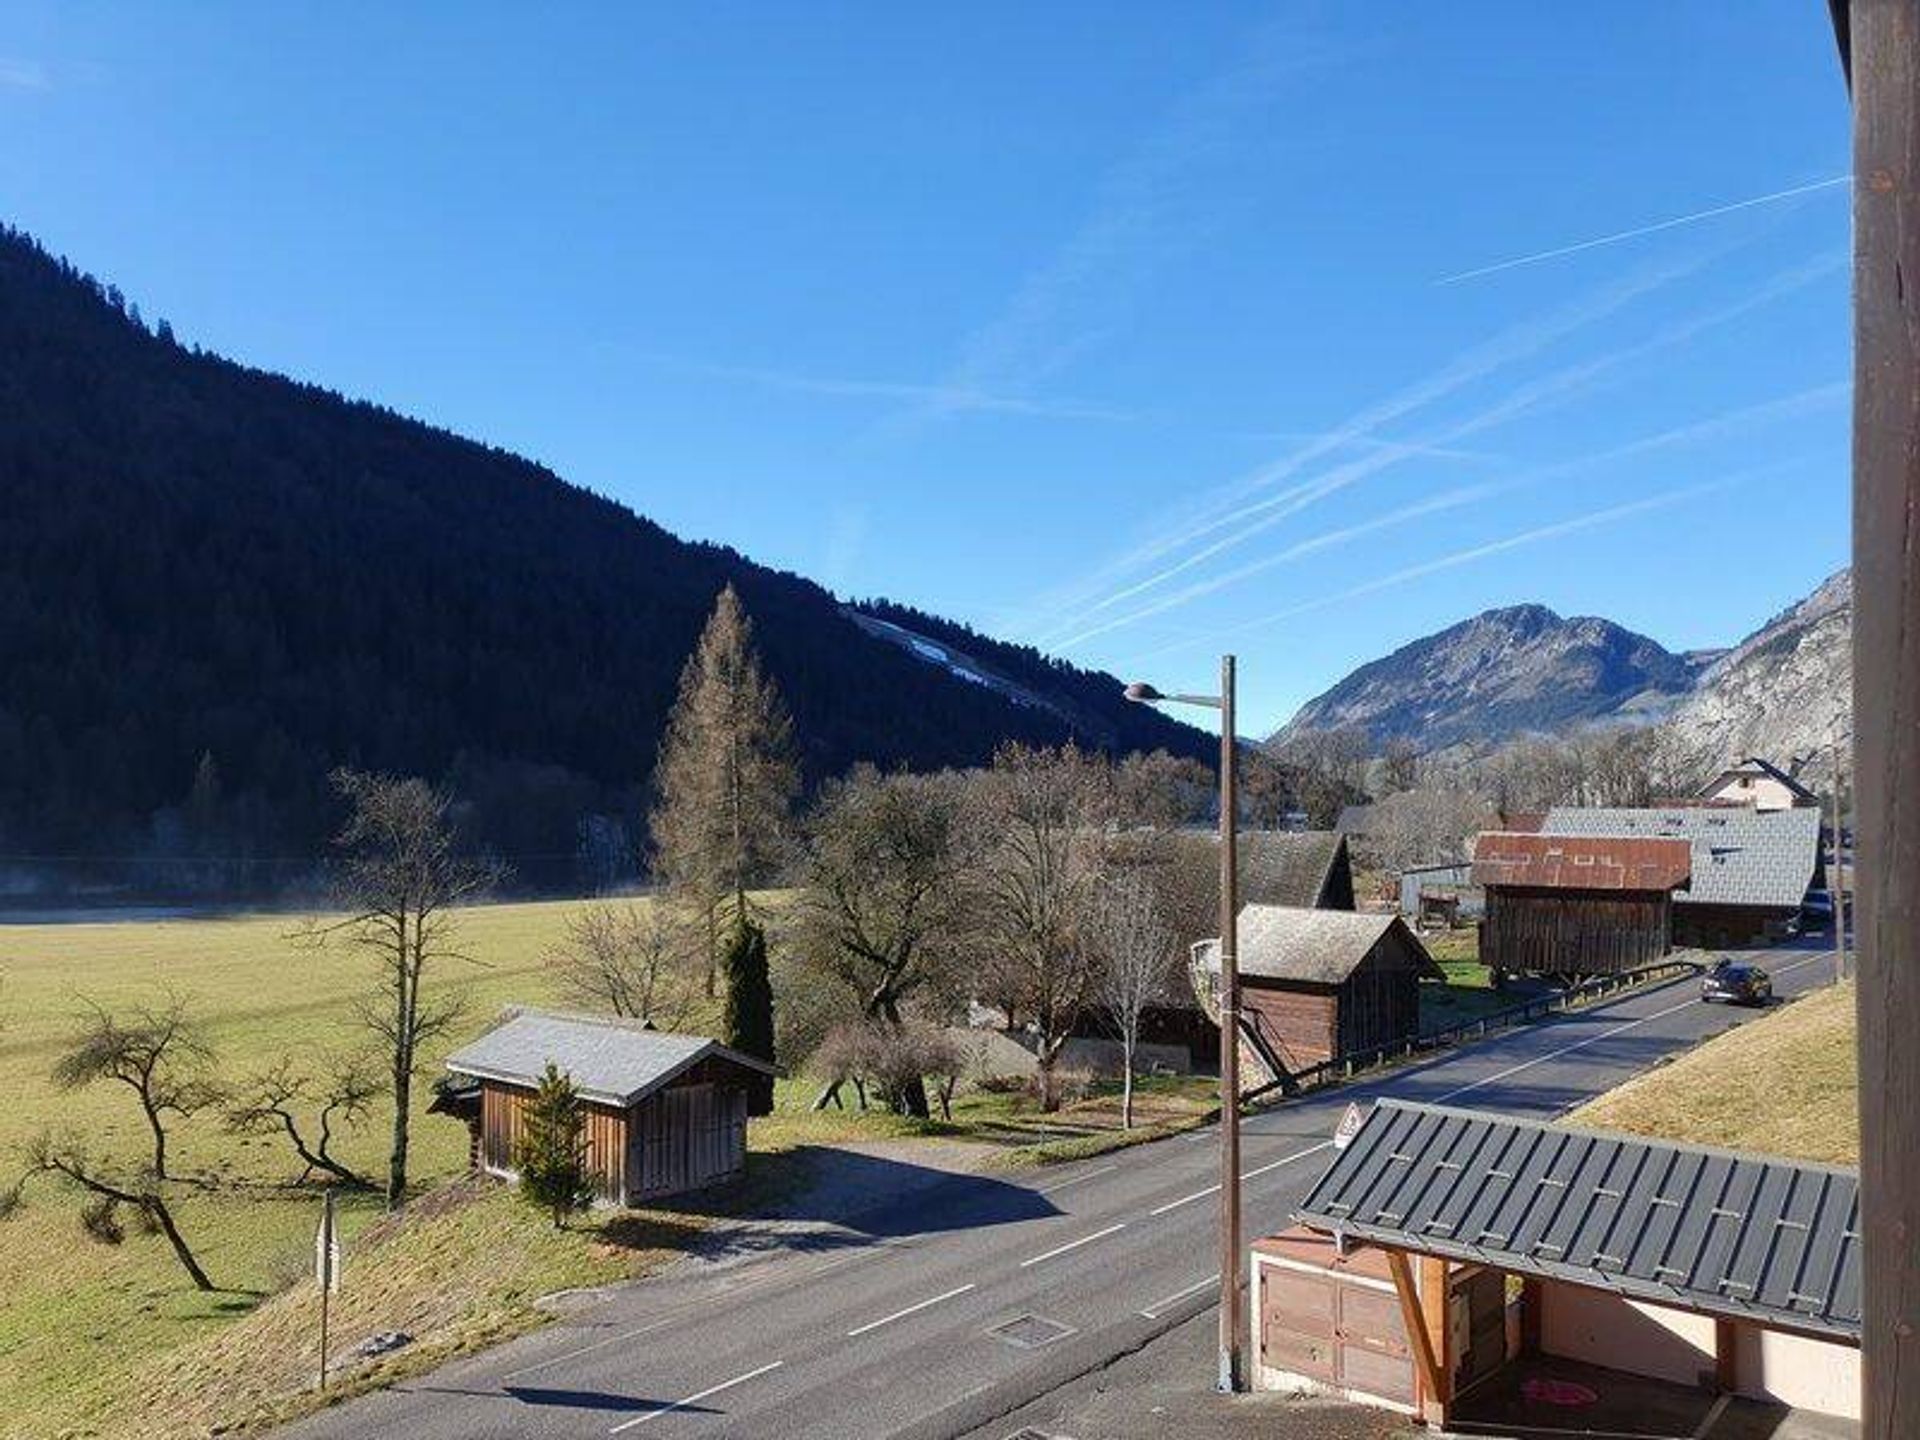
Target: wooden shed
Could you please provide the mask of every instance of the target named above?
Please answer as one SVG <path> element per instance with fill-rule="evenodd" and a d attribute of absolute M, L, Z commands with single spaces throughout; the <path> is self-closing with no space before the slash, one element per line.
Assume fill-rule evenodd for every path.
<path fill-rule="evenodd" d="M 450 1079 L 434 1108 L 466 1118 L 474 1137 L 474 1163 L 486 1173 L 512 1179 L 525 1108 L 550 1062 L 574 1081 L 588 1114 L 588 1163 L 599 1197 L 611 1205 L 630 1205 L 728 1180 L 744 1172 L 749 1095 L 755 1083 L 775 1073 L 773 1066 L 702 1037 L 659 1032 L 632 1021 L 520 1010 L 446 1061 Z"/>
<path fill-rule="evenodd" d="M 1533 833 L 1485 832 L 1477 839 L 1471 879 L 1486 892 L 1485 914 L 1480 933 L 1480 959 L 1498 974 L 1527 973 L 1585 976 L 1620 973 L 1658 962 L 1672 948 L 1673 892 L 1691 883 L 1692 847 L 1684 838 L 1558 836 Z"/>
<path fill-rule="evenodd" d="M 1238 931 L 1242 1023 L 1261 1066 L 1294 1074 L 1321 1062 L 1387 1045 L 1419 1031 L 1419 981 L 1445 977 L 1419 940 L 1397 915 L 1309 909 L 1272 905 L 1248 905 L 1241 910 Z M 1196 985 L 1218 981 L 1218 947 L 1212 940 L 1197 955 Z"/>

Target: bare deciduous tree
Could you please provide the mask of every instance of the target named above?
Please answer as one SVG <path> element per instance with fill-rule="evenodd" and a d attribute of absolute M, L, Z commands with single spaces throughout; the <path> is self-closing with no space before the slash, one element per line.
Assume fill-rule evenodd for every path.
<path fill-rule="evenodd" d="M 459 998 L 430 990 L 427 979 L 447 960 L 472 960 L 458 948 L 454 908 L 481 896 L 501 878 L 500 866 L 460 855 L 448 817 L 449 796 L 424 782 L 344 769 L 334 772 L 334 785 L 352 809 L 336 842 L 344 857 L 337 886 L 345 918 L 309 924 L 304 934 L 312 944 L 339 936 L 373 961 L 378 985 L 358 1006 L 359 1021 L 379 1040 L 390 1078 L 394 1125 L 384 1194 L 389 1210 L 404 1202 L 408 1168 L 411 1093 L 422 1046 L 447 1032 L 460 1016 Z"/>
<path fill-rule="evenodd" d="M 162 1194 L 160 1182 L 151 1177 L 127 1178 L 92 1160 L 76 1142 L 58 1141 L 44 1134 L 31 1141 L 26 1151 L 26 1174 L 0 1198 L 0 1219 L 12 1215 L 19 1207 L 26 1182 L 37 1174 L 51 1175 L 86 1194 L 80 1217 L 83 1228 L 90 1237 L 108 1246 L 122 1243 L 126 1234 L 117 1214 L 122 1209 L 131 1210 L 142 1227 L 165 1237 L 177 1260 L 197 1289 L 210 1292 L 216 1288 L 183 1236 Z"/>
<path fill-rule="evenodd" d="M 706 994 L 714 994 L 719 939 L 729 917 L 736 925 L 748 917 L 748 891 L 771 882 L 787 858 L 789 813 L 799 784 L 789 716 L 774 683 L 764 674 L 753 645 L 751 624 L 732 585 L 725 587 L 681 675 L 678 697 L 663 737 L 653 782 L 658 798 L 650 819 L 657 864 L 674 898 L 704 917 L 708 930 Z"/>
<path fill-rule="evenodd" d="M 954 775 L 884 775 L 864 765 L 824 790 L 807 823 L 808 847 L 801 893 L 793 923 L 795 943 L 813 966 L 834 979 L 867 1022 L 900 1025 L 906 998 L 925 987 L 939 988 L 961 951 L 964 918 L 967 840 L 960 783 Z M 927 1115 L 925 1089 L 909 1085 L 905 1099 L 910 1113 Z M 815 1108 L 836 1102 L 839 1080 L 831 1077 Z"/>
<path fill-rule="evenodd" d="M 284 1055 L 237 1086 L 226 1119 L 229 1130 L 242 1134 L 284 1134 L 304 1167 L 295 1184 L 303 1183 L 314 1171 L 323 1171 L 346 1184 L 371 1189 L 371 1182 L 332 1153 L 335 1128 L 362 1120 L 383 1088 L 374 1062 L 366 1056 L 331 1057 L 308 1069 L 293 1055 Z"/>
<path fill-rule="evenodd" d="M 218 1102 L 223 1092 L 211 1075 L 212 1051 L 189 1018 L 185 1003 L 177 995 L 158 1008 L 138 1007 L 120 1016 L 90 1001 L 89 1011 L 53 1068 L 53 1080 L 63 1088 L 78 1088 L 106 1079 L 126 1086 L 135 1094 L 151 1136 L 151 1172 L 156 1182 L 169 1179 L 166 1116 L 185 1117 Z"/>
<path fill-rule="evenodd" d="M 1097 916 L 1093 922 L 1101 956 L 1095 991 L 1101 1008 L 1121 1042 L 1123 1064 L 1122 1127 L 1133 1127 L 1134 1085 L 1142 1020 L 1150 1007 L 1164 998 L 1178 953 L 1175 935 L 1162 916 L 1152 886 L 1142 875 L 1134 874 L 1104 883 L 1098 890 Z"/>
<path fill-rule="evenodd" d="M 594 904 L 569 919 L 562 944 L 546 957 L 565 995 L 590 1010 L 651 1022 L 659 1028 L 673 1030 L 685 1022 L 695 999 L 692 972 L 696 942 L 682 914 L 666 903 Z"/>
<path fill-rule="evenodd" d="M 1087 1003 L 1098 968 L 1097 951 L 1088 932 L 1089 901 L 1110 844 L 1111 782 L 1104 765 L 1071 745 L 1055 750 L 1037 750 L 1010 743 L 997 752 L 992 768 L 977 777 L 975 823 L 982 841 L 975 895 L 981 974 L 1016 1005 L 1035 1031 L 1041 1104 L 1046 1111 L 1059 1108 L 1054 1068 Z"/>
<path fill-rule="evenodd" d="M 1166 830 L 1206 817 L 1217 794 L 1212 772 L 1197 760 L 1172 755 L 1162 748 L 1149 753 L 1131 752 L 1114 768 L 1116 814 L 1120 824 Z"/>

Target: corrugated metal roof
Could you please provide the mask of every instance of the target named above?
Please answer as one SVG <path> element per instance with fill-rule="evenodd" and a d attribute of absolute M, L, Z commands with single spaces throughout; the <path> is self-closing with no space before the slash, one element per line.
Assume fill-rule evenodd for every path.
<path fill-rule="evenodd" d="M 1705 1312 L 1857 1340 L 1861 1329 L 1861 1258 L 1856 1171 L 1444 1107 L 1382 1100 L 1296 1212 L 1303 1223 L 1388 1245 L 1542 1275 Z"/>
<path fill-rule="evenodd" d="M 1564 836 L 1640 837 L 1680 837 L 1692 844 L 1692 872 L 1689 890 L 1674 895 L 1677 904 L 1743 905 L 1787 909 L 1799 907 L 1813 880 L 1819 849 L 1820 813 L 1807 807 L 1760 813 L 1743 807 L 1678 807 L 1663 809 L 1558 808 L 1549 811 L 1541 833 Z"/>
<path fill-rule="evenodd" d="M 1334 986 L 1345 981 L 1391 930 L 1398 926 L 1411 949 L 1425 962 L 1421 973 L 1444 976 L 1396 913 L 1375 914 L 1267 905 L 1247 905 L 1239 913 L 1237 967 L 1240 975 Z M 1203 968 L 1218 973 L 1217 939 L 1209 943 L 1199 959 Z"/>
<path fill-rule="evenodd" d="M 1472 871 L 1473 883 L 1484 886 L 1518 886 L 1557 889 L 1623 891 L 1668 891 L 1687 886 L 1691 872 L 1692 846 L 1685 838 L 1555 836 L 1532 833 L 1483 832 L 1476 840 Z"/>
<path fill-rule="evenodd" d="M 527 1086 L 538 1085 L 549 1061 L 568 1075 L 583 1096 L 617 1105 L 628 1106 L 710 1054 L 769 1074 L 774 1067 L 729 1049 L 709 1038 L 649 1030 L 632 1021 L 522 1010 L 449 1057 L 445 1066 L 450 1072 Z"/>

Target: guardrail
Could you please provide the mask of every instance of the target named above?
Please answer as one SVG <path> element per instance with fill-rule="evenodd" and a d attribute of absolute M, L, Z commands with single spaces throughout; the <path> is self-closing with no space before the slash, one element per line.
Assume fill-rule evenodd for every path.
<path fill-rule="evenodd" d="M 1482 1038 L 1494 1032 L 1536 1021 L 1624 991 L 1690 974 L 1699 974 L 1705 967 L 1701 961 L 1675 958 L 1627 971 L 1601 976 L 1471 1020 L 1388 1044 L 1334 1058 L 1283 1076 L 1242 1095 L 1243 1104 L 1277 1090 L 1289 1095 L 1396 1060 Z"/>

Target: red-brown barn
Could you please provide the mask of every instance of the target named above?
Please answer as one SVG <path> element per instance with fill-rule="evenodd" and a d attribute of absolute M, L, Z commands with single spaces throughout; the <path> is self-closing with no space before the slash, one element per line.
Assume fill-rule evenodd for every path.
<path fill-rule="evenodd" d="M 443 1087 L 435 1108 L 467 1119 L 474 1136 L 474 1162 L 484 1172 L 512 1179 L 525 1108 L 550 1062 L 573 1080 L 587 1111 L 588 1165 L 598 1196 L 607 1203 L 624 1206 L 724 1181 L 744 1172 L 749 1095 L 755 1083 L 774 1073 L 774 1067 L 705 1038 L 656 1031 L 631 1021 L 520 1010 L 445 1062 L 453 1084 Z"/>
<path fill-rule="evenodd" d="M 1657 962 L 1672 948 L 1673 890 L 1689 885 L 1693 860 L 1690 842 L 1681 838 L 1600 837 L 1486 831 L 1476 841 L 1472 880 L 1486 892 L 1485 916 L 1480 931 L 1480 960 L 1498 973 L 1536 973 L 1584 976 L 1619 973 Z"/>

